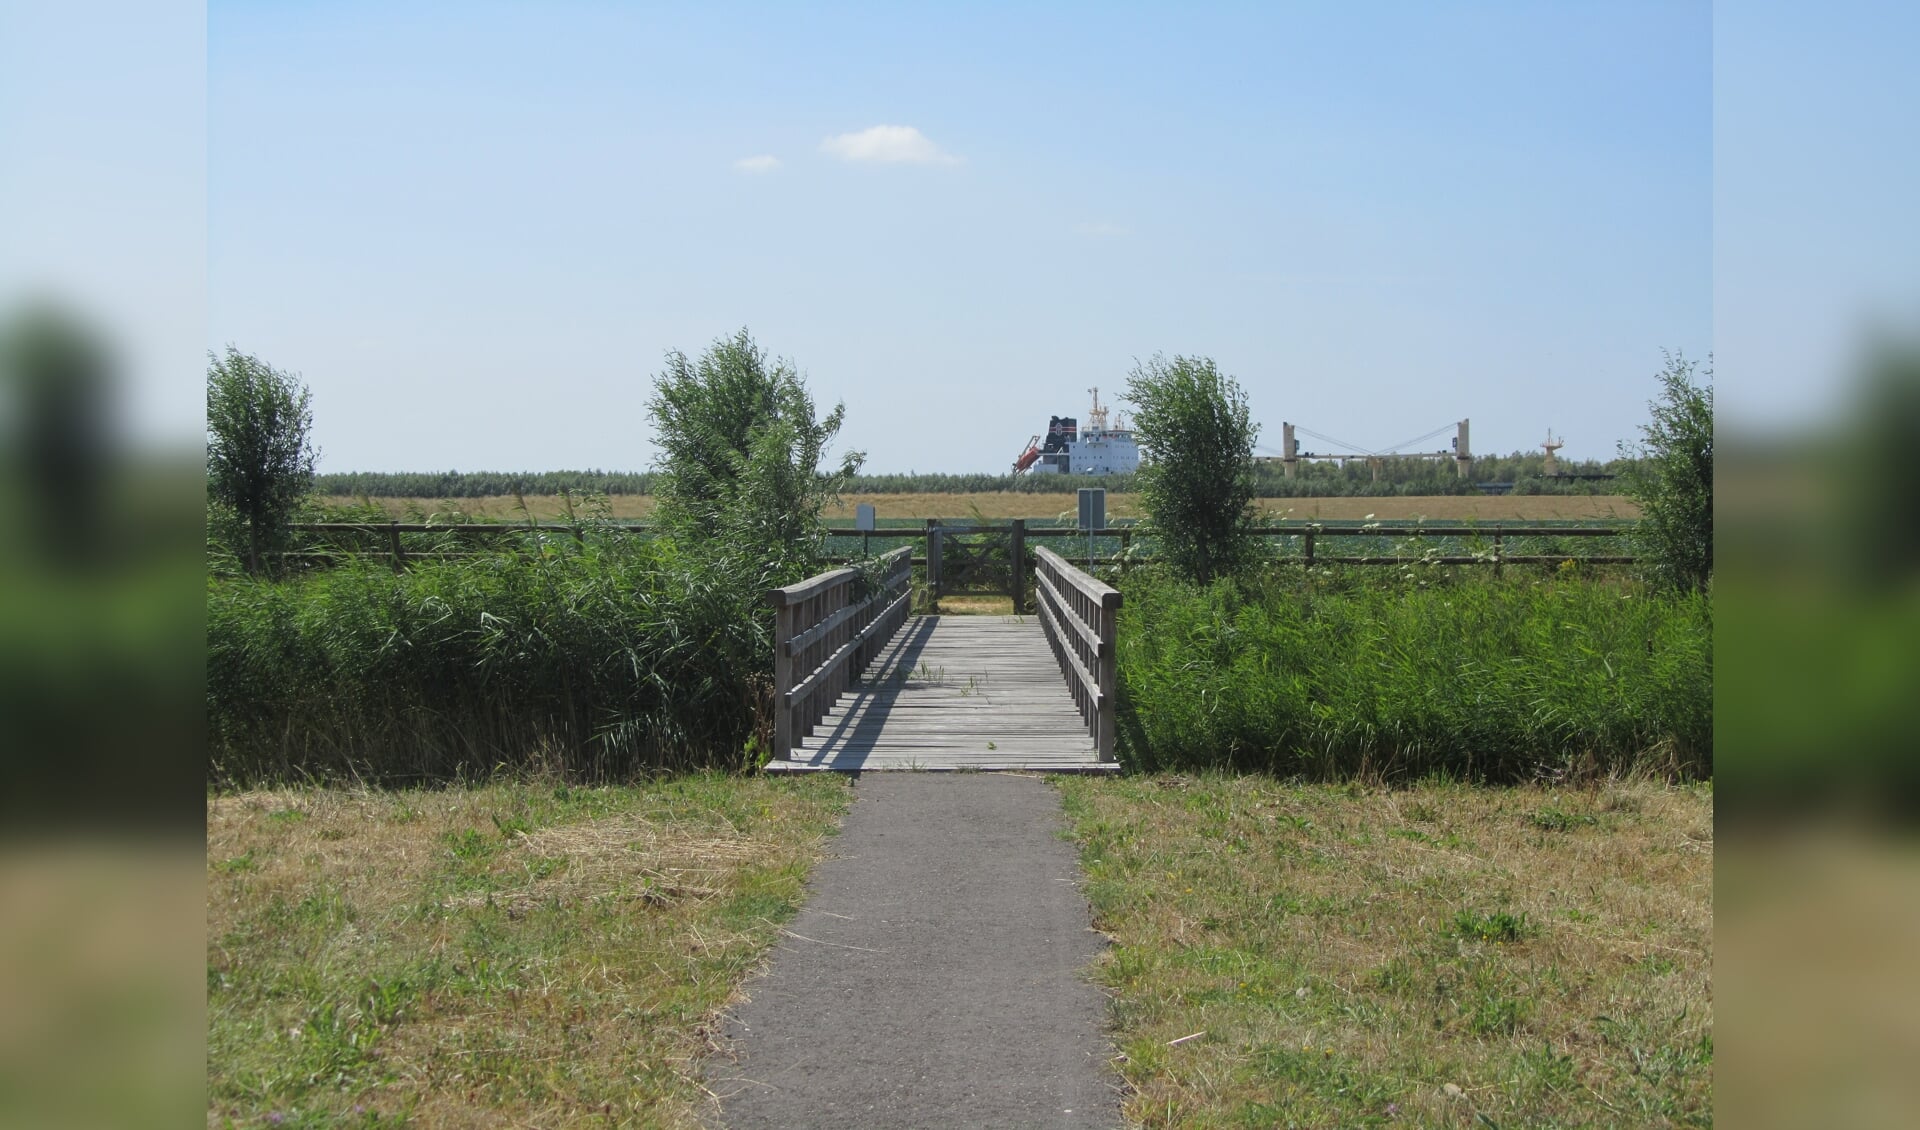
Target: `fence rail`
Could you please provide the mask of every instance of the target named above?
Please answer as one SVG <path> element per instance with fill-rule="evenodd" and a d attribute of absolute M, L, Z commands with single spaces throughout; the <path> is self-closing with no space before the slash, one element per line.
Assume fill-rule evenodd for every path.
<path fill-rule="evenodd" d="M 1376 523 L 1297 523 L 1292 525 L 1255 527 L 1251 532 L 1259 538 L 1298 538 L 1298 553 L 1269 558 L 1277 563 L 1317 565 L 1390 565 L 1415 560 L 1444 566 L 1554 564 L 1573 559 L 1590 564 L 1619 565 L 1636 563 L 1632 554 L 1507 553 L 1508 544 L 1513 540 L 1618 538 L 1632 533 L 1631 526 L 1389 526 Z M 966 537 L 991 536 L 1006 538 L 1013 589 L 1023 592 L 1029 546 L 1044 540 L 1070 539 L 1118 545 L 1122 562 L 1151 561 L 1153 557 L 1132 557 L 1134 538 L 1152 539 L 1152 529 L 1142 526 L 1109 526 L 1089 531 L 1072 527 L 1035 525 L 1017 519 L 1005 524 L 948 525 L 930 518 L 923 525 L 865 530 L 828 526 L 824 536 L 847 550 L 823 555 L 826 562 L 843 563 L 866 559 L 874 541 L 921 540 L 926 548 L 911 560 L 914 567 L 926 566 L 929 588 L 941 592 L 950 586 L 940 567 L 948 545 Z M 439 524 L 391 522 L 305 522 L 290 527 L 299 534 L 358 537 L 359 544 L 293 551 L 283 555 L 290 559 L 323 560 L 341 556 L 389 556 L 397 570 L 405 567 L 408 556 L 457 556 L 482 550 L 409 547 L 402 536 L 441 535 L 477 541 L 520 535 L 583 537 L 586 527 L 569 522 Z M 1469 541 L 1488 545 L 1488 552 L 1366 554 L 1330 552 L 1329 539 L 1380 539 Z M 650 525 L 617 523 L 607 527 L 638 536 L 653 532 Z M 861 551 L 851 551 L 856 539 Z"/>
<path fill-rule="evenodd" d="M 1313 533 L 1329 536 L 1567 536 L 1604 537 L 1630 534 L 1632 526 L 1533 526 L 1529 525 L 1389 526 L 1379 524 L 1298 522 L 1285 526 L 1256 526 L 1249 532 L 1258 537 L 1287 537 Z M 390 521 L 293 523 L 287 528 L 300 532 L 416 533 L 498 535 L 538 532 L 578 533 L 587 528 L 581 524 L 560 522 L 467 522 L 440 524 Z M 1152 534 L 1151 527 L 1140 525 L 1102 527 L 1091 531 L 1073 526 L 1037 526 L 1018 519 L 1003 525 L 948 525 L 936 518 L 927 521 L 949 535 L 1006 534 L 1020 521 L 1028 537 L 1115 537 Z M 827 537 L 923 538 L 929 526 L 916 526 L 887 527 L 870 530 L 833 526 L 824 527 Z M 639 535 L 652 533 L 654 526 L 643 523 L 614 522 L 598 526 Z"/>
<path fill-rule="evenodd" d="M 1102 762 L 1115 761 L 1115 725 L 1117 698 L 1116 625 L 1122 594 L 1070 564 L 1055 551 L 1041 545 L 1034 550 L 1035 565 L 1036 607 L 1041 625 Z"/>
<path fill-rule="evenodd" d="M 775 756 L 786 760 L 907 617 L 910 594 L 910 546 L 901 546 L 880 557 L 880 581 L 873 591 L 855 600 L 862 571 L 852 568 L 836 568 L 799 583 L 770 591 L 766 597 L 775 609 L 774 666 Z"/>

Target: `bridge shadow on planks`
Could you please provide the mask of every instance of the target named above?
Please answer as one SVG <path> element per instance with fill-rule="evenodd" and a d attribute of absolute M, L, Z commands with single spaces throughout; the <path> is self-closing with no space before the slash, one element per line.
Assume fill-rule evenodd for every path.
<path fill-rule="evenodd" d="M 856 685 L 846 691 L 794 751 L 791 760 L 771 763 L 768 771 L 965 770 L 1026 770 L 1056 772 L 1112 772 L 1118 766 L 1100 760 L 1039 625 L 1032 618 L 930 615 L 911 618 L 875 658 Z"/>
<path fill-rule="evenodd" d="M 806 744 L 843 751 L 870 748 L 879 740 L 889 710 L 904 682 L 919 665 L 919 658 L 932 634 L 934 617 L 912 617 L 874 660 L 856 687 L 842 695 L 834 710 L 820 724 Z M 848 754 L 826 768 L 855 769 L 864 767 L 864 758 Z"/>

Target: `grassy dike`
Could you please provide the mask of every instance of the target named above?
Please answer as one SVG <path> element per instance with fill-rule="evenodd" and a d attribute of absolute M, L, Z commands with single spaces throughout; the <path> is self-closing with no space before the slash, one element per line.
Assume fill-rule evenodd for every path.
<path fill-rule="evenodd" d="M 706 1097 L 696 1080 L 710 1025 L 802 899 L 806 875 L 852 794 L 838 776 L 779 781 L 709 774 L 626 787 L 582 788 L 546 783 L 506 783 L 409 791 L 283 790 L 212 795 L 208 800 L 207 929 L 209 1126 L 694 1126 Z"/>
<path fill-rule="evenodd" d="M 1261 776 L 1202 775 L 1060 780 L 1072 837 L 1079 845 L 1096 924 L 1114 943 L 1092 974 L 1112 995 L 1111 1016 L 1130 1123 L 1151 1127 L 1412 1126 L 1703 1126 L 1712 1123 L 1712 786 L 1619 781 L 1570 791 L 1431 783 L 1388 791 L 1353 785 L 1286 784 Z"/>

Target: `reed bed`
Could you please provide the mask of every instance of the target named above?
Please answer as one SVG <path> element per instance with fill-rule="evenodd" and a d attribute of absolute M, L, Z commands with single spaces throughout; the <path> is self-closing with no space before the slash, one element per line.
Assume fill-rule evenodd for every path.
<path fill-rule="evenodd" d="M 1354 776 L 1405 779 L 1440 773 L 1477 781 L 1514 781 L 1644 771 L 1681 779 L 1712 775 L 1712 659 L 1710 610 L 1706 597 L 1662 597 L 1627 577 L 1585 578 L 1574 569 L 1475 576 L 1416 566 L 1400 572 L 1278 569 L 1258 577 L 1196 588 L 1149 568 L 1127 579 L 1119 638 L 1121 757 L 1133 770 L 1236 768 L 1325 779 Z"/>
<path fill-rule="evenodd" d="M 660 770 L 745 767 L 761 754 L 771 650 L 766 613 L 757 598 L 767 582 L 748 564 L 693 560 L 666 543 L 590 531 L 582 539 L 459 559 L 421 560 L 399 575 L 377 559 L 279 581 L 219 577 L 208 583 L 207 697 L 213 780 L 230 784 L 311 779 L 390 783 L 490 775 L 497 770 L 553 772 L 574 779 L 616 780 Z"/>

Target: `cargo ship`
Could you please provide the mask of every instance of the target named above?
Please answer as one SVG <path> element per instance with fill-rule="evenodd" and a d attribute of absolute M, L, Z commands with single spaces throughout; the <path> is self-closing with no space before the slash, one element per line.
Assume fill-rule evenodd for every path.
<path fill-rule="evenodd" d="M 1089 390 L 1092 400 L 1084 430 L 1075 417 L 1051 416 L 1046 436 L 1034 435 L 1012 466 L 1013 473 L 1096 475 L 1126 474 L 1137 470 L 1140 463 L 1139 448 L 1123 417 L 1115 412 L 1110 425 L 1108 408 L 1101 406 L 1096 387 Z"/>

